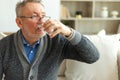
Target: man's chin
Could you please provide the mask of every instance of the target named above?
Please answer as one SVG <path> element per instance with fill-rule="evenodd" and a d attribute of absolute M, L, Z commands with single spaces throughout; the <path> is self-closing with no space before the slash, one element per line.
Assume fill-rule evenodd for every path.
<path fill-rule="evenodd" d="M 38 33 L 35 35 L 40 37 L 40 38 L 46 35 L 46 32 L 41 32 L 43 33 Z"/>
<path fill-rule="evenodd" d="M 30 37 L 37 38 L 41 38 L 45 36 L 46 34 L 46 32 L 41 32 L 43 33 L 38 33 L 29 35 Z"/>

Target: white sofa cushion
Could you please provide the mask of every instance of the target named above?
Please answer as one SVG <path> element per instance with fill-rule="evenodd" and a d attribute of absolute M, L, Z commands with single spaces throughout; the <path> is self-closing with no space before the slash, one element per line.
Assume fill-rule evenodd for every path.
<path fill-rule="evenodd" d="M 66 63 L 66 70 L 65 72 L 66 80 L 118 80 L 118 74 L 117 59 L 117 52 L 120 44 L 117 37 L 115 36 L 100 36 L 94 35 L 92 36 L 85 36 L 87 37 L 92 41 L 97 48 L 100 54 L 100 59 L 96 62 L 92 64 L 89 64 L 85 63 L 72 60 L 67 60 Z"/>
<path fill-rule="evenodd" d="M 64 72 L 65 74 L 66 64 L 66 60 L 63 60 L 63 61 L 60 66 L 58 73 L 59 78 L 60 76 L 64 76 L 65 75 Z"/>

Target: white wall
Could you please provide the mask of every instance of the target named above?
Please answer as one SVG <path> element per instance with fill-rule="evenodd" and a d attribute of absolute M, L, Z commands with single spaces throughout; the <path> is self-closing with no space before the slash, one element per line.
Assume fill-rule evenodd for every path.
<path fill-rule="evenodd" d="M 60 19 L 60 0 L 52 0 L 54 1 L 50 0 L 43 0 L 43 3 L 45 6 L 46 11 L 47 15 L 51 17 L 51 18 Z"/>
<path fill-rule="evenodd" d="M 4 31 L 5 32 L 9 32 L 7 31 L 11 32 L 15 31 L 19 28 L 16 26 L 15 19 L 15 5 L 17 1 L 18 0 L 1 0 L 0 5 L 0 32 Z"/>
<path fill-rule="evenodd" d="M 1 0 L 0 5 L 0 32 L 15 32 L 19 29 L 16 24 L 15 21 L 15 16 L 16 18 L 15 11 L 15 6 L 17 2 L 18 1 L 20 0 Z M 43 0 L 43 4 L 45 4 L 45 6 L 46 12 L 48 16 L 51 16 L 51 18 L 58 19 L 59 19 L 59 15 L 60 11 L 59 13 L 60 9 L 60 5 L 58 4 L 60 4 L 60 0 L 53 0 L 55 1 L 47 0 Z"/>

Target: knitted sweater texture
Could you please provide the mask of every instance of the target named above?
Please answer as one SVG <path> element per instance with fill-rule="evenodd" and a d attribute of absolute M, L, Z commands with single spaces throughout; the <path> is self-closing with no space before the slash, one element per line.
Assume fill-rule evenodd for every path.
<path fill-rule="evenodd" d="M 71 40 L 66 39 L 66 38 L 61 35 L 60 34 L 55 37 L 51 39 L 48 35 L 44 36 L 41 40 L 41 43 L 39 47 L 38 51 L 32 64 L 30 64 L 25 54 L 25 51 L 21 42 L 19 31 L 18 32 L 8 36 L 0 40 L 0 80 L 1 80 L 4 72 L 5 76 L 5 79 L 8 80 L 57 80 L 57 75 L 59 67 L 61 63 L 64 59 L 71 59 L 88 63 L 92 63 L 98 60 L 99 56 L 99 54 L 96 48 L 93 44 L 92 42 L 91 42 L 85 37 L 79 33 L 75 31 L 75 35 L 73 39 Z"/>

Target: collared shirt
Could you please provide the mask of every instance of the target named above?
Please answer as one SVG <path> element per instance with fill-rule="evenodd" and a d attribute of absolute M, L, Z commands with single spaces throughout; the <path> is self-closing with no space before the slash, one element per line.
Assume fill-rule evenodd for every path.
<path fill-rule="evenodd" d="M 24 46 L 25 51 L 28 59 L 29 59 L 30 63 L 32 63 L 34 58 L 39 46 L 40 42 L 39 40 L 32 46 L 28 43 L 27 42 L 22 35 L 22 42 Z"/>

